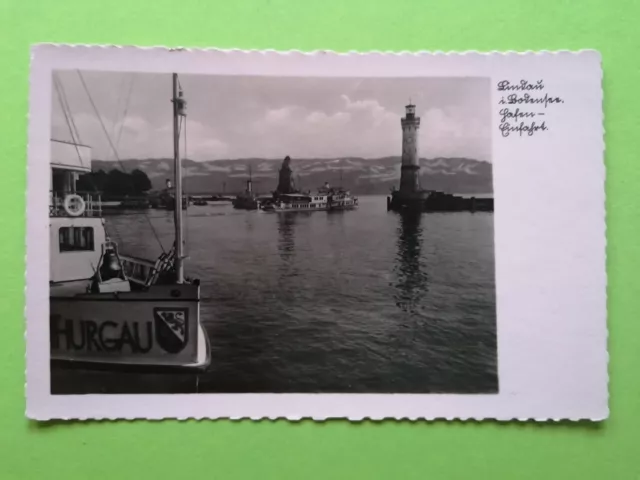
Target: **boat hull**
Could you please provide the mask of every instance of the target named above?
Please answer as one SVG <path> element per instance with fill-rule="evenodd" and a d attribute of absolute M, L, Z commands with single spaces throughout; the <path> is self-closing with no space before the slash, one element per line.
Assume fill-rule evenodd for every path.
<path fill-rule="evenodd" d="M 331 206 L 328 211 L 341 211 L 354 210 L 358 208 L 358 204 L 351 204 L 349 205 Z"/>
<path fill-rule="evenodd" d="M 146 291 L 99 294 L 84 294 L 67 297 L 63 296 L 50 296 L 50 334 L 51 360 L 58 362 L 79 362 L 86 364 L 167 368 L 205 368 L 210 362 L 210 351 L 206 334 L 200 323 L 199 286 L 186 284 L 181 285 L 153 286 Z"/>
<path fill-rule="evenodd" d="M 255 210 L 259 209 L 259 203 L 257 200 L 247 199 L 234 199 L 232 204 L 235 209 L 244 210 Z"/>
<path fill-rule="evenodd" d="M 276 213 L 304 212 L 311 212 L 318 211 L 333 212 L 342 211 L 353 210 L 357 209 L 357 203 L 356 205 L 335 207 L 308 208 L 292 208 L 270 207 L 260 209 L 265 212 Z"/>
<path fill-rule="evenodd" d="M 316 208 L 286 208 L 277 207 L 273 208 L 267 208 L 261 209 L 265 212 L 276 213 L 283 213 L 304 212 L 325 211 L 329 211 L 328 207 Z"/>

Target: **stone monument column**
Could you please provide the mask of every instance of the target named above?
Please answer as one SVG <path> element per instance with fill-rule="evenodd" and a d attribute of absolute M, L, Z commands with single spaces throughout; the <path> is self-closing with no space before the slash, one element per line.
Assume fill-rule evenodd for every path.
<path fill-rule="evenodd" d="M 290 157 L 286 156 L 279 171 L 279 180 L 277 188 L 277 193 L 284 194 L 289 194 L 294 192 L 292 173 L 290 165 Z"/>

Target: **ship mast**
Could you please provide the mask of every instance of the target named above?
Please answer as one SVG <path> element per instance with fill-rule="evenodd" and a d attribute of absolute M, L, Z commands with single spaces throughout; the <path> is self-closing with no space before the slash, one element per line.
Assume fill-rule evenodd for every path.
<path fill-rule="evenodd" d="M 182 98 L 183 93 L 178 81 L 178 76 L 175 72 L 173 75 L 173 123 L 174 145 L 174 166 L 175 188 L 175 204 L 174 215 L 175 237 L 175 245 L 176 251 L 175 259 L 176 279 L 177 283 L 184 283 L 184 255 L 182 193 L 182 174 L 180 152 L 179 148 L 180 140 L 180 116 L 186 123 L 186 101 Z"/>

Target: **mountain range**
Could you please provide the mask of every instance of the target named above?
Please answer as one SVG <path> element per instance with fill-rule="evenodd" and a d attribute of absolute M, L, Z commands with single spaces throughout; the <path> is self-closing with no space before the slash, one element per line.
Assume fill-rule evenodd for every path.
<path fill-rule="evenodd" d="M 327 182 L 331 185 L 340 185 L 357 194 L 388 194 L 391 188 L 399 185 L 401 157 L 386 157 L 371 159 L 345 157 L 329 159 L 292 159 L 291 164 L 296 187 L 305 190 L 314 190 Z M 253 181 L 253 188 L 256 193 L 265 194 L 275 190 L 282 159 L 247 158 L 243 159 L 202 161 L 183 160 L 183 172 L 185 193 L 197 194 L 218 193 L 235 194 L 244 190 L 250 174 Z M 420 158 L 420 185 L 425 189 L 464 194 L 487 194 L 493 192 L 491 163 L 465 158 Z M 163 189 L 167 179 L 173 179 L 173 159 L 129 159 L 118 162 L 93 160 L 92 167 L 93 171 L 119 169 L 129 172 L 139 169 L 146 173 L 155 189 Z"/>

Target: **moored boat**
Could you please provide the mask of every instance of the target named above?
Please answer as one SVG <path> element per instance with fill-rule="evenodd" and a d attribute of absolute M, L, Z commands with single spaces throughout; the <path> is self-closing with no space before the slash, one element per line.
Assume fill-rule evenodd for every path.
<path fill-rule="evenodd" d="M 333 188 L 327 182 L 314 193 L 301 191 L 293 182 L 293 173 L 291 167 L 291 158 L 286 156 L 279 171 L 277 188 L 270 199 L 261 202 L 260 209 L 266 212 L 316 211 L 334 211 L 355 209 L 358 205 L 358 199 L 348 191 L 342 188 Z"/>
<path fill-rule="evenodd" d="M 174 209 L 175 242 L 172 248 L 153 261 L 125 255 L 120 250 L 120 246 L 107 236 L 99 194 L 76 192 L 75 185 L 78 174 L 90 171 L 91 148 L 83 145 L 76 140 L 63 149 L 60 143 L 52 143 L 52 190 L 50 205 L 50 341 L 52 361 L 67 364 L 91 365 L 112 368 L 119 366 L 161 369 L 200 370 L 210 363 L 210 342 L 200 320 L 200 281 L 186 278 L 184 272 L 185 257 L 182 224 L 182 209 Z M 182 177 L 179 150 L 181 122 L 186 121 L 185 101 L 173 74 L 173 101 L 175 198 L 182 198 Z M 77 152 L 80 162 L 74 158 Z"/>
<path fill-rule="evenodd" d="M 306 211 L 330 211 L 349 210 L 357 208 L 358 204 L 358 199 L 345 190 L 332 188 L 327 184 L 315 193 L 298 193 L 280 194 L 276 192 L 272 200 L 264 203 L 261 207 L 264 211 L 273 212 Z"/>
<path fill-rule="evenodd" d="M 256 210 L 259 208 L 260 204 L 259 200 L 253 192 L 252 184 L 253 184 L 251 172 L 251 165 L 249 168 L 249 178 L 246 184 L 246 190 L 241 194 L 237 196 L 233 199 L 232 204 L 235 209 L 250 210 Z"/>
<path fill-rule="evenodd" d="M 350 210 L 354 209 L 358 207 L 358 198 L 354 196 L 348 191 L 340 189 L 334 191 L 330 194 L 329 209 L 331 211 L 335 211 Z"/>
<path fill-rule="evenodd" d="M 303 211 L 328 210 L 328 195 L 316 195 L 295 193 L 293 194 L 283 194 L 276 196 L 278 197 L 269 202 L 265 202 L 261 208 L 265 211 L 270 212 Z"/>

